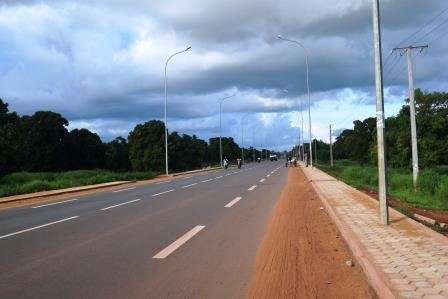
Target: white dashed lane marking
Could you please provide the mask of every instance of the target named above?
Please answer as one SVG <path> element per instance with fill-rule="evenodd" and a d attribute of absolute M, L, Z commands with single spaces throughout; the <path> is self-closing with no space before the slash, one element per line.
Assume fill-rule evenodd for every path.
<path fill-rule="evenodd" d="M 205 228 L 205 226 L 199 225 L 198 225 L 186 233 L 157 254 L 152 257 L 155 259 L 164 259 L 193 237 L 203 229 Z"/>
<path fill-rule="evenodd" d="M 100 209 L 103 211 L 111 209 L 117 207 L 131 203 L 136 202 L 142 200 L 140 199 L 136 199 L 134 200 L 133 200 L 126 202 L 118 204 L 104 208 Z"/>
<path fill-rule="evenodd" d="M 258 186 L 254 185 L 252 186 L 247 190 L 250 191 L 254 190 L 254 189 Z"/>
<path fill-rule="evenodd" d="M 34 209 L 44 207 L 55 205 L 56 205 L 69 202 L 77 201 L 79 199 L 69 199 L 71 200 L 67 200 L 54 203 L 53 203 L 42 205 L 30 207 Z"/>
<path fill-rule="evenodd" d="M 158 196 L 164 194 L 175 191 L 176 190 L 173 189 L 169 190 L 162 192 L 151 195 L 154 197 L 154 196 Z"/>
<path fill-rule="evenodd" d="M 60 220 L 45 224 L 34 227 L 27 229 L 19 231 L 12 233 L 6 235 L 0 236 L 0 239 L 6 238 L 12 236 L 20 234 L 34 230 L 45 227 L 49 226 L 63 222 L 78 218 L 80 216 L 75 216 L 71 217 Z"/>
<path fill-rule="evenodd" d="M 183 186 L 182 187 L 182 188 L 186 188 L 194 186 L 198 184 L 199 183 L 194 183 L 189 185 Z"/>
<path fill-rule="evenodd" d="M 172 181 L 170 180 L 166 181 L 164 181 L 156 183 L 158 185 L 162 184 L 169 183 Z"/>
<path fill-rule="evenodd" d="M 234 199 L 226 205 L 224 206 L 227 208 L 229 208 L 236 204 L 236 203 L 242 199 L 242 197 L 237 197 Z"/>
<path fill-rule="evenodd" d="M 127 188 L 113 191 L 114 193 L 123 192 L 123 191 L 132 190 L 136 188 L 134 187 L 130 187 L 132 188 Z"/>

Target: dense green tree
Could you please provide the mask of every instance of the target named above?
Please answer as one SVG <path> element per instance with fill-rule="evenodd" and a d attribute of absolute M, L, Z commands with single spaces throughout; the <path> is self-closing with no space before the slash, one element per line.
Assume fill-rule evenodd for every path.
<path fill-rule="evenodd" d="M 226 156 L 229 161 L 235 161 L 236 159 L 241 157 L 241 148 L 235 143 L 233 138 L 229 137 L 221 137 L 222 149 L 222 154 L 224 159 Z M 219 137 L 209 138 L 209 144 L 207 156 L 207 160 L 211 162 L 220 163 L 220 156 Z M 247 151 L 246 148 L 245 158 L 246 160 Z"/>
<path fill-rule="evenodd" d="M 192 155 L 191 160 L 191 168 L 194 169 L 202 167 L 207 161 L 206 162 L 206 157 L 208 145 L 205 141 L 200 139 L 195 135 L 193 135 L 191 139 L 191 144 L 192 152 L 191 150 Z"/>
<path fill-rule="evenodd" d="M 21 168 L 23 157 L 23 142 L 20 118 L 15 112 L 11 113 L 8 112 L 8 104 L 4 102 L 0 98 L 0 175 L 14 171 L 21 170 Z"/>
<path fill-rule="evenodd" d="M 105 144 L 105 167 L 110 170 L 115 170 L 122 171 L 131 169 L 131 164 L 129 158 L 129 146 L 126 140 L 122 137 L 118 137 L 112 141 Z"/>
<path fill-rule="evenodd" d="M 448 165 L 448 93 L 444 92 L 434 92 L 432 93 L 424 92 L 419 89 L 415 90 L 417 132 L 419 139 L 419 151 L 420 165 L 423 167 L 433 166 L 439 164 Z"/>
<path fill-rule="evenodd" d="M 335 157 L 341 159 L 352 159 L 357 161 L 361 163 L 365 163 L 370 161 L 369 156 L 369 148 L 372 142 L 376 126 L 376 118 L 368 118 L 363 121 L 358 120 L 354 121 L 354 129 L 350 130 L 348 129 L 343 131 L 336 139 L 334 146 L 334 151 Z"/>
<path fill-rule="evenodd" d="M 67 169 L 70 163 L 70 159 L 69 154 L 66 150 L 66 145 L 69 134 L 67 129 L 68 121 L 59 114 L 51 111 L 39 111 L 31 116 L 26 116 L 22 117 L 25 156 L 24 169 L 30 171 L 58 171 Z"/>
<path fill-rule="evenodd" d="M 165 127 L 163 122 L 157 120 L 153 120 L 142 124 L 137 125 L 130 133 L 128 137 L 129 147 L 129 155 L 131 164 L 133 169 L 139 171 L 148 171 L 150 170 L 158 172 L 162 172 L 165 168 L 165 154 L 164 133 Z"/>
<path fill-rule="evenodd" d="M 69 134 L 66 144 L 70 159 L 69 168 L 72 169 L 92 169 L 101 168 L 104 166 L 105 156 L 105 147 L 102 142 L 99 136 L 95 133 L 93 133 L 86 129 L 73 129 Z"/>

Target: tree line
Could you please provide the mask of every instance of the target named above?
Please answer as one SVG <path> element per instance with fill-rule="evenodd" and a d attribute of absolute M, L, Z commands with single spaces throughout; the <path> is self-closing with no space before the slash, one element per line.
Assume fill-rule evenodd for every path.
<path fill-rule="evenodd" d="M 84 169 L 107 169 L 117 171 L 125 171 L 129 170 L 163 172 L 165 168 L 165 159 L 164 122 L 153 120 L 135 126 L 127 138 L 119 137 L 109 142 L 103 143 L 101 139 L 97 134 L 86 129 L 78 129 L 68 130 L 68 120 L 58 113 L 50 111 L 39 111 L 30 116 L 20 116 L 15 112 L 10 112 L 7 103 L 0 99 L 0 175 L 18 171 L 42 172 L 51 171 L 60 171 Z M 176 171 L 196 169 L 207 165 L 219 163 L 219 137 L 211 138 L 208 143 L 194 135 L 180 134 L 176 131 L 168 134 L 169 160 L 169 168 Z M 222 137 L 222 144 L 223 154 L 231 161 L 241 157 L 241 148 L 231 137 Z M 254 155 L 260 158 L 261 152 L 252 148 L 248 148 L 244 150 L 245 160 L 250 161 Z"/>
<path fill-rule="evenodd" d="M 440 165 L 448 165 L 448 93 L 442 92 L 425 92 L 416 88 L 415 98 L 417 133 L 419 160 L 420 168 L 432 167 Z M 352 159 L 362 164 L 371 163 L 377 164 L 376 118 L 365 118 L 367 119 L 354 121 L 354 128 L 344 130 L 336 139 L 333 146 L 334 159 Z M 385 122 L 386 126 L 386 154 L 388 166 L 395 168 L 402 168 L 411 169 L 412 163 L 410 117 L 409 99 L 406 99 L 407 104 L 403 106 L 396 116 L 388 117 Z M 329 161 L 329 145 L 319 140 L 317 146 L 318 159 Z"/>

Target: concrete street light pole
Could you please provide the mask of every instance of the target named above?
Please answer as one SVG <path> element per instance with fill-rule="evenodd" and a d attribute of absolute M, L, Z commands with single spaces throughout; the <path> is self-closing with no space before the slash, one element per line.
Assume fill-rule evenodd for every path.
<path fill-rule="evenodd" d="M 219 102 L 219 106 L 220 108 L 219 113 L 219 117 L 220 135 L 219 139 L 220 151 L 220 166 L 223 167 L 222 147 L 222 126 L 221 121 L 222 103 L 223 101 L 230 98 L 235 96 L 237 94 L 235 93 L 233 94 L 220 99 Z"/>
<path fill-rule="evenodd" d="M 168 166 L 168 135 L 167 116 L 167 67 L 170 60 L 175 56 L 182 53 L 186 52 L 192 48 L 189 46 L 184 50 L 177 52 L 173 54 L 166 60 L 165 69 L 165 106 L 164 110 L 165 128 L 165 145 L 166 171 L 166 175 L 170 174 L 169 173 Z"/>
<path fill-rule="evenodd" d="M 330 164 L 332 168 L 333 166 L 333 157 L 332 142 L 332 126 L 330 123 L 329 127 L 330 135 L 329 133 L 330 141 Z"/>
<path fill-rule="evenodd" d="M 379 196 L 380 218 L 381 223 L 387 225 L 389 224 L 388 203 L 386 186 L 387 186 L 386 166 L 385 147 L 385 132 L 384 105 L 382 61 L 381 35 L 380 18 L 380 13 L 379 0 L 373 0 L 373 10 L 372 8 L 373 16 L 373 31 L 374 43 L 375 65 L 375 79 L 376 101 L 377 134 L 378 169 Z"/>
<path fill-rule="evenodd" d="M 300 42 L 286 38 L 280 35 L 276 36 L 282 40 L 294 43 L 303 49 L 305 53 L 306 61 L 306 75 L 307 83 L 308 103 L 309 124 L 309 145 L 310 157 L 310 161 L 311 169 L 313 166 L 312 143 L 311 122 L 310 98 L 309 79 L 309 71 L 308 56 L 308 52 L 307 50 Z"/>

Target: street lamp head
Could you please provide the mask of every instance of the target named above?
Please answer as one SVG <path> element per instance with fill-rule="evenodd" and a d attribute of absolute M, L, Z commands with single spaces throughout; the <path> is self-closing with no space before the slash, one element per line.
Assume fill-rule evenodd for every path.
<path fill-rule="evenodd" d="M 191 46 L 188 47 L 184 50 L 185 52 L 190 50 L 191 48 Z"/>

